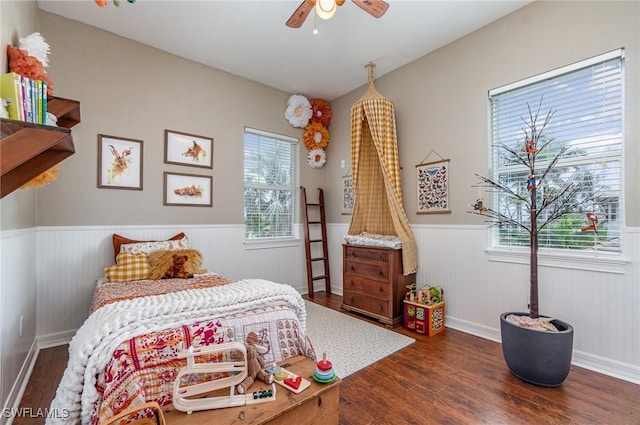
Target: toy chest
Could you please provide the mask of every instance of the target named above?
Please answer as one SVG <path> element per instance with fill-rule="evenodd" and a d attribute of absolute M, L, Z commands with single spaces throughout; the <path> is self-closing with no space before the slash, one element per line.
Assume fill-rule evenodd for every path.
<path fill-rule="evenodd" d="M 404 327 L 422 334 L 426 334 L 430 336 L 437 334 L 445 329 L 445 302 L 441 302 L 433 305 L 427 305 L 404 300 Z"/>

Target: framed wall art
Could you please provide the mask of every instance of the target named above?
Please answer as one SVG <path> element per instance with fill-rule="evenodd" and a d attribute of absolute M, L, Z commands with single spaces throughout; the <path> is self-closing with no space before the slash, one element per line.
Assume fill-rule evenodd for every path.
<path fill-rule="evenodd" d="M 353 188 L 353 177 L 350 173 L 342 177 L 343 183 L 343 201 L 342 214 L 345 215 L 352 214 L 355 200 Z"/>
<path fill-rule="evenodd" d="M 98 188 L 104 188 L 134 190 L 143 190 L 143 141 L 139 140 L 98 134 Z"/>
<path fill-rule="evenodd" d="M 165 155 L 164 162 L 168 164 L 173 164 L 206 168 L 213 168 L 213 139 L 211 138 L 169 130 L 165 130 Z"/>
<path fill-rule="evenodd" d="M 164 172 L 164 194 L 163 205 L 168 206 L 195 206 L 212 207 L 212 176 L 208 176 L 188 174 Z"/>
<path fill-rule="evenodd" d="M 416 165 L 417 189 L 417 214 L 450 213 L 449 194 L 449 159 L 441 159 L 441 160 L 430 162 L 426 162 Z"/>

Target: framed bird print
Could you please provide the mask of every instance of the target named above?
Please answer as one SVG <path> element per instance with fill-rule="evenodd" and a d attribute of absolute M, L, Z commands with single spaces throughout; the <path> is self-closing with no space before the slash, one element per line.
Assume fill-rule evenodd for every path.
<path fill-rule="evenodd" d="M 98 179 L 97 188 L 103 188 L 133 190 L 143 190 L 143 141 L 139 140 L 99 134 L 98 137 Z"/>
<path fill-rule="evenodd" d="M 169 130 L 165 130 L 165 154 L 164 163 L 206 168 L 213 168 L 213 139 L 211 138 Z"/>

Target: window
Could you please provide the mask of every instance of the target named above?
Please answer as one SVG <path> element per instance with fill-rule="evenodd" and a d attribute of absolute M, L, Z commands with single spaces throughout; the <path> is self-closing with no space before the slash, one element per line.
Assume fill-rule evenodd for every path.
<path fill-rule="evenodd" d="M 293 223 L 295 215 L 295 192 L 297 176 L 296 160 L 297 156 L 297 139 L 266 132 L 245 127 L 244 138 L 244 209 L 245 239 L 250 240 L 261 240 L 277 238 L 290 238 L 294 237 Z"/>
<path fill-rule="evenodd" d="M 539 129 L 549 113 L 555 111 L 542 135 L 550 144 L 536 157 L 536 169 L 542 172 L 559 150 L 565 147 L 570 148 L 536 189 L 541 200 L 545 193 L 562 188 L 562 180 L 575 179 L 580 189 L 576 195 L 577 210 L 544 227 L 539 234 L 539 247 L 553 249 L 610 251 L 621 254 L 621 231 L 623 220 L 622 154 L 623 150 L 623 71 L 624 59 L 623 50 L 619 50 L 493 90 L 489 92 L 489 126 L 491 179 L 504 184 L 516 193 L 526 194 L 528 173 L 526 168 L 517 162 L 505 150 L 496 146 L 500 142 L 517 152 L 524 146 L 526 124 L 529 116 L 528 104 L 534 116 L 540 106 L 537 124 Z M 528 246 L 528 233 L 515 226 L 501 226 L 492 234 L 492 245 L 496 247 Z M 524 206 L 498 192 L 493 192 L 492 208 L 525 224 L 529 218 Z M 598 220 L 596 232 L 581 229 L 589 225 L 586 212 L 595 212 Z M 586 202 L 580 202 L 581 197 L 586 198 L 595 191 L 596 195 Z"/>

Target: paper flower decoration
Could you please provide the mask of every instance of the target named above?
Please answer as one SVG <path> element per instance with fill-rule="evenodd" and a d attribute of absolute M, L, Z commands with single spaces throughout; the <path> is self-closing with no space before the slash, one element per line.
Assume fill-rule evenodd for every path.
<path fill-rule="evenodd" d="M 48 56 L 50 52 L 50 48 L 49 44 L 45 41 L 44 37 L 38 32 L 34 32 L 26 37 L 19 39 L 19 48 L 26 51 L 29 55 L 34 57 L 38 59 L 41 63 L 44 68 L 48 68 L 49 64 Z"/>
<path fill-rule="evenodd" d="M 330 136 L 328 131 L 321 123 L 311 122 L 306 128 L 305 132 L 303 136 L 306 148 L 309 150 L 318 149 L 325 149 L 330 141 Z"/>
<path fill-rule="evenodd" d="M 310 102 L 312 109 L 312 114 L 311 121 L 321 123 L 324 127 L 328 127 L 332 117 L 332 112 L 329 104 L 327 101 L 319 99 L 312 99 Z"/>
<path fill-rule="evenodd" d="M 312 168 L 320 168 L 324 166 L 326 162 L 326 152 L 322 149 L 315 149 L 308 151 L 308 157 L 307 155 L 308 165 Z"/>
<path fill-rule="evenodd" d="M 285 117 L 292 126 L 302 128 L 306 127 L 312 116 L 312 110 L 311 105 L 307 98 L 301 95 L 292 95 L 287 102 L 287 107 L 285 111 Z"/>

